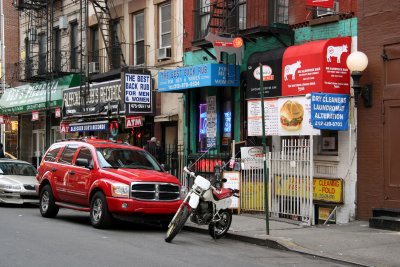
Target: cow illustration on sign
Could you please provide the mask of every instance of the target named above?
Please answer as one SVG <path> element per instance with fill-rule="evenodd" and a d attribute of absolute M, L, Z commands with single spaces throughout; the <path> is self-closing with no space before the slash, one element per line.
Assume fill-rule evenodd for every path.
<path fill-rule="evenodd" d="M 348 47 L 345 43 L 344 45 L 338 46 L 328 46 L 327 49 L 327 62 L 331 62 L 331 57 L 336 57 L 337 59 L 337 63 L 341 63 L 341 57 L 342 53 L 344 53 L 348 52 Z"/>
<path fill-rule="evenodd" d="M 301 61 L 298 61 L 292 64 L 288 65 L 287 64 L 284 68 L 284 78 L 286 82 L 288 80 L 288 76 L 290 75 L 292 76 L 292 80 L 295 80 L 295 76 L 296 72 L 300 67 L 301 69 Z"/>

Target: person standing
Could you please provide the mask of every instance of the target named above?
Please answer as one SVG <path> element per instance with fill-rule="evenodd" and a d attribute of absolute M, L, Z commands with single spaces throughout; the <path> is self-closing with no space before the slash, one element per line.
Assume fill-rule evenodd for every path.
<path fill-rule="evenodd" d="M 157 158 L 157 143 L 156 145 L 157 140 L 156 137 L 152 137 L 147 143 L 145 146 L 145 150 L 147 150 L 152 156 L 153 154 L 153 157 Z"/>
<path fill-rule="evenodd" d="M 4 144 L 0 143 L 0 158 L 5 158 L 5 153 L 4 152 L 3 145 Z"/>

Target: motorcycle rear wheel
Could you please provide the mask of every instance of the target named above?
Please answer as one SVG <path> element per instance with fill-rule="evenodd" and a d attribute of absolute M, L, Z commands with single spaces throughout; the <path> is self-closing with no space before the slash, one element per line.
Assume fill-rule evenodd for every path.
<path fill-rule="evenodd" d="M 189 211 L 188 207 L 185 205 L 183 205 L 179 211 L 177 215 L 173 221 L 171 222 L 166 234 L 165 239 L 166 242 L 171 242 L 174 238 L 179 232 L 183 227 L 190 214 Z"/>
<path fill-rule="evenodd" d="M 215 239 L 219 239 L 223 237 L 226 234 L 230 227 L 232 220 L 232 214 L 230 210 L 223 210 L 218 212 L 221 218 L 221 220 L 217 222 L 213 222 L 209 224 L 209 228 L 208 228 L 210 236 L 214 238 Z"/>

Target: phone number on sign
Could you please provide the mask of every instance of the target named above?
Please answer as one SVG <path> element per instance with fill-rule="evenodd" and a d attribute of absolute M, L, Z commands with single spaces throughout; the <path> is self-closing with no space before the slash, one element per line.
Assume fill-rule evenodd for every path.
<path fill-rule="evenodd" d="M 189 82 L 186 82 L 179 84 L 170 85 L 168 86 L 170 90 L 173 89 L 183 89 L 193 87 L 200 86 L 200 82 L 198 81 L 193 81 Z"/>
<path fill-rule="evenodd" d="M 343 126 L 343 122 L 339 121 L 341 122 L 331 121 L 316 121 L 315 124 L 317 126 L 334 127 L 341 127 Z"/>

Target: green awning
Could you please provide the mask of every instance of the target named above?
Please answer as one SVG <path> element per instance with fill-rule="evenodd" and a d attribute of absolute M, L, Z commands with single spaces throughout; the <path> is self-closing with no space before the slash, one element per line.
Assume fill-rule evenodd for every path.
<path fill-rule="evenodd" d="M 58 107 L 62 107 L 62 90 L 70 87 L 74 87 L 79 85 L 80 78 L 79 75 L 72 74 L 49 81 L 45 81 L 36 83 L 28 84 L 12 88 L 5 89 L 4 93 L 0 99 L 0 113 L 3 114 L 22 113 L 34 110 L 39 110 L 47 108 Z"/>

